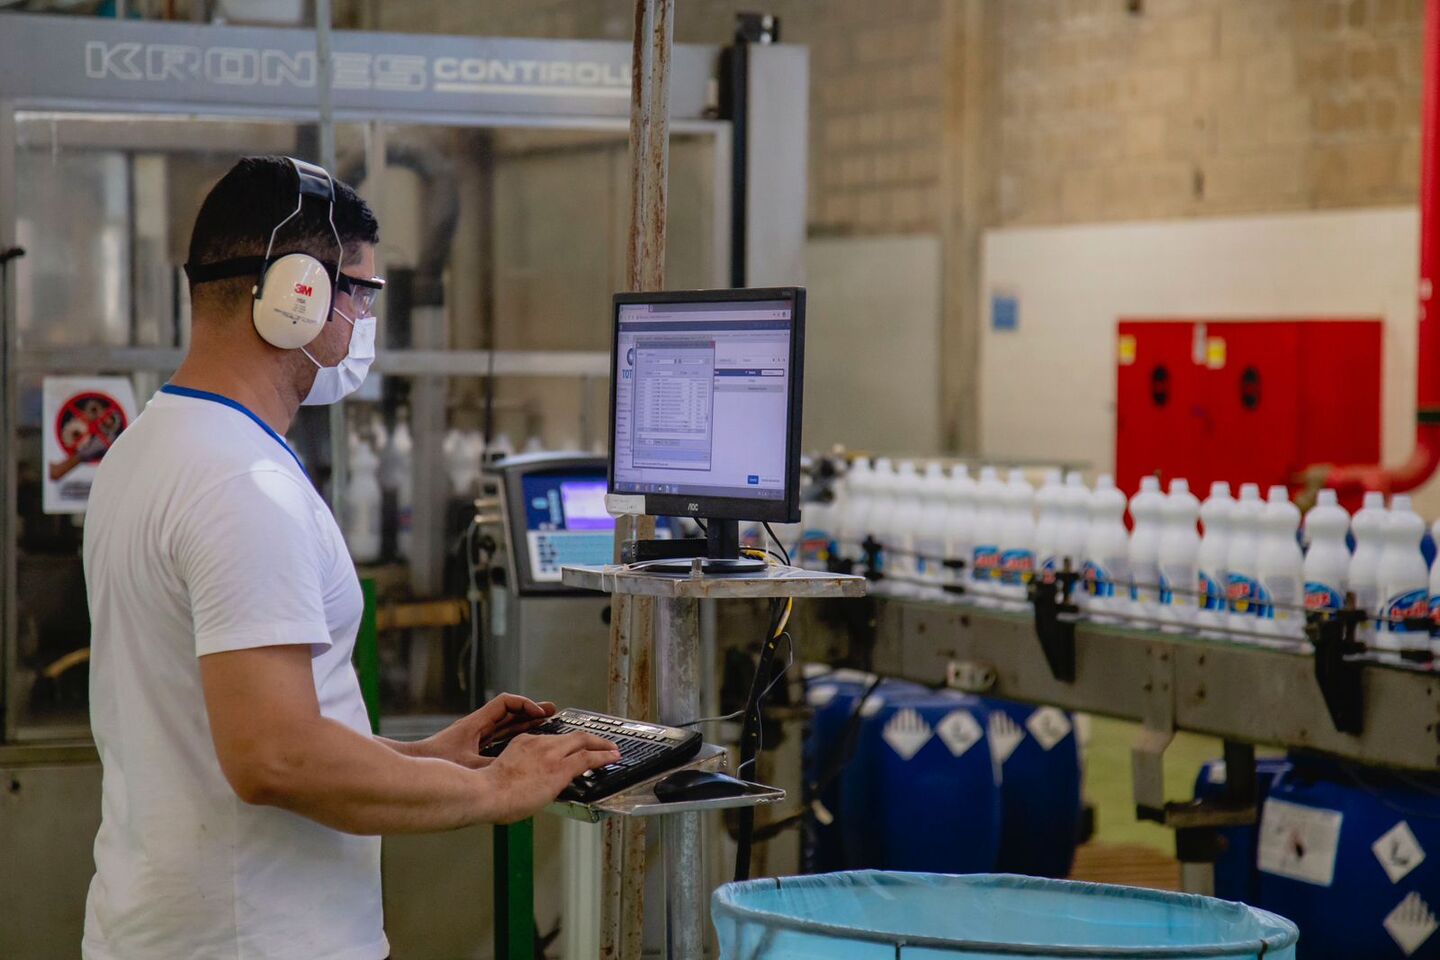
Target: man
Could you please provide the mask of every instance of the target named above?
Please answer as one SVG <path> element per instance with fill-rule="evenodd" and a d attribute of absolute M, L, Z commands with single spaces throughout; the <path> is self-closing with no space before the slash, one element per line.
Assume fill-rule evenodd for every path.
<path fill-rule="evenodd" d="M 525 818 L 555 798 L 574 776 L 619 759 L 612 744 L 590 735 L 521 736 L 493 763 L 478 756 L 483 745 L 531 726 L 555 707 L 506 694 L 426 741 L 403 744 L 372 736 L 350 658 L 363 608 L 359 585 L 340 531 L 283 437 L 302 403 L 333 402 L 358 386 L 373 355 L 376 220 L 354 191 L 315 168 L 275 156 L 243 159 L 214 186 L 198 213 L 189 250 L 193 323 L 189 353 L 178 371 L 102 460 L 91 494 L 83 554 L 92 622 L 91 717 L 103 768 L 102 810 L 82 953 L 89 960 L 374 960 L 387 957 L 380 893 L 380 834 L 431 831 Z M 276 275 L 289 284 L 298 252 L 320 261 L 293 292 L 319 298 L 335 279 L 333 300 L 310 311 L 317 333 L 301 348 L 280 347 L 308 300 L 290 299 L 275 313 Z"/>

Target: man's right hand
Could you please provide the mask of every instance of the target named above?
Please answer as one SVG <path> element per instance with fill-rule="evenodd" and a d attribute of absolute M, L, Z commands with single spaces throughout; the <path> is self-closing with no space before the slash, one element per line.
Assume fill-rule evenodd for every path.
<path fill-rule="evenodd" d="M 522 734 L 513 738 L 498 757 L 481 771 L 495 791 L 496 823 L 512 823 L 527 818 L 555 800 L 570 782 L 585 772 L 620 760 L 620 752 L 613 743 L 588 733 L 574 732 L 560 735 L 538 735 Z"/>

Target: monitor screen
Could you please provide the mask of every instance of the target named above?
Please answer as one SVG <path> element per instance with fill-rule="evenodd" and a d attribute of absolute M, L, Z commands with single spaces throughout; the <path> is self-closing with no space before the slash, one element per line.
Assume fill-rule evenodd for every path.
<path fill-rule="evenodd" d="M 536 583 L 558 583 L 561 579 L 561 567 L 568 565 L 597 565 L 612 562 L 615 521 L 606 510 L 607 484 L 602 472 L 530 472 L 520 479 L 525 503 L 526 532 L 531 576 Z"/>
<path fill-rule="evenodd" d="M 798 371 L 792 368 L 796 354 L 797 298 L 748 299 L 744 290 L 736 298 L 662 295 L 649 302 L 627 302 L 641 297 L 617 298 L 612 489 L 614 493 L 769 502 L 777 507 L 793 497 L 790 459 L 795 455 L 792 431 Z M 773 291 L 776 298 L 791 291 Z"/>

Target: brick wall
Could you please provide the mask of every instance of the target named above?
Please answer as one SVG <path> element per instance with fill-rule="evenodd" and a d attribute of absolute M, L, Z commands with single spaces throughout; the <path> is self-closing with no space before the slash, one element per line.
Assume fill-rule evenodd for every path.
<path fill-rule="evenodd" d="M 1140 14 L 1128 13 L 1126 0 L 1006 0 L 989 8 L 996 19 L 994 125 L 999 135 L 990 167 L 998 181 L 993 221 L 1000 224 L 1069 222 L 1412 203 L 1417 191 L 1422 0 L 1142 0 Z"/>
<path fill-rule="evenodd" d="M 985 0 L 985 206 L 978 219 L 987 225 L 1055 223 L 1411 203 L 1417 191 L 1422 0 Z M 676 37 L 681 42 L 725 42 L 737 10 L 764 8 L 782 16 L 784 40 L 810 45 L 812 55 L 810 221 L 819 233 L 935 232 L 941 228 L 945 84 L 959 50 L 945 47 L 945 7 L 965 0 L 685 0 L 677 5 Z M 634 7 L 630 0 L 351 0 L 369 6 L 375 29 L 556 37 L 629 38 Z"/>
<path fill-rule="evenodd" d="M 931 233 L 939 231 L 943 74 L 940 24 L 942 0 L 905 0 L 897 5 L 866 0 L 682 0 L 676 5 L 676 42 L 728 43 L 737 11 L 762 9 L 782 17 L 782 40 L 808 45 L 811 57 L 809 216 L 812 233 Z M 399 0 L 374 4 L 370 28 L 390 31 L 629 40 L 633 25 L 632 0 Z M 359 6 L 340 12 L 358 23 Z"/>

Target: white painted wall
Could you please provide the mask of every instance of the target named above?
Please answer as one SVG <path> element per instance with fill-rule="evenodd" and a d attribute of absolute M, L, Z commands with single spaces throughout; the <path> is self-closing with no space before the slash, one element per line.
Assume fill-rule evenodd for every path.
<path fill-rule="evenodd" d="M 932 455 L 940 452 L 940 351 L 941 297 L 939 237 L 932 235 L 811 239 L 806 246 L 807 320 L 805 375 L 804 444 L 806 450 L 824 450 L 839 442 L 853 449 L 905 455 Z"/>
<path fill-rule="evenodd" d="M 984 241 L 980 392 L 982 453 L 993 457 L 1085 459 L 1099 471 L 1113 468 L 1115 437 L 1115 326 L 1118 318 L 1382 317 L 1385 322 L 1382 382 L 1382 451 L 1386 463 L 1402 463 L 1412 450 L 1414 427 L 1418 212 L 1411 207 L 1267 216 L 988 231 Z M 995 332 L 990 327 L 990 296 L 1008 291 L 1019 297 L 1019 326 L 1016 332 Z M 1423 490 L 1420 505 L 1428 517 L 1440 516 L 1440 484 L 1432 482 Z"/>

